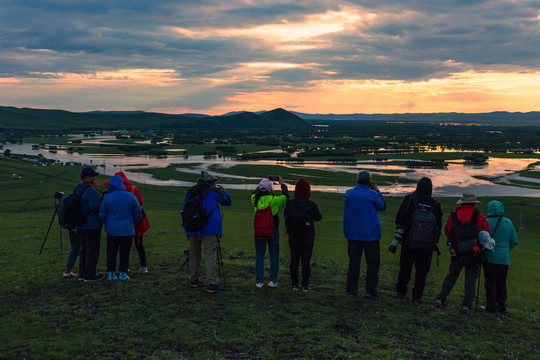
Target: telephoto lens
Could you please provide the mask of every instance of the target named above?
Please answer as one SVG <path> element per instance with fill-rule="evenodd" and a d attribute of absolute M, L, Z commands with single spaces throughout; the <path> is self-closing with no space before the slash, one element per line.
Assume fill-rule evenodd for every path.
<path fill-rule="evenodd" d="M 393 240 L 388 249 L 389 252 L 394 253 L 395 253 L 400 242 L 403 238 L 403 237 L 405 230 L 402 228 L 398 228 L 400 227 L 396 228 Z"/>

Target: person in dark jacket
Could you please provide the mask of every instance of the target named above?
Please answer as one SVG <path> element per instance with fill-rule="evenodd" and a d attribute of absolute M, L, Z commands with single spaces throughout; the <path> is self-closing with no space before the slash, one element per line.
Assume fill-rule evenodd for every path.
<path fill-rule="evenodd" d="M 103 274 L 96 274 L 96 270 L 100 252 L 100 239 L 102 227 L 102 223 L 99 217 L 99 211 L 101 203 L 99 193 L 94 187 L 95 179 L 99 174 L 91 167 L 84 167 L 81 172 L 81 183 L 75 187 L 75 193 L 81 195 L 82 206 L 86 221 L 85 223 L 77 228 L 77 234 L 80 244 L 79 269 L 79 279 L 88 282 L 98 281 L 103 279 Z"/>
<path fill-rule="evenodd" d="M 116 257 L 120 249 L 120 255 L 119 274 L 118 279 L 123 281 L 130 279 L 127 273 L 129 266 L 129 255 L 133 236 L 135 235 L 134 224 L 138 223 L 142 218 L 142 210 L 134 194 L 127 192 L 121 177 L 117 175 L 113 175 L 108 184 L 109 193 L 103 198 L 100 208 L 99 215 L 105 226 L 105 231 L 107 234 L 107 258 L 108 276 L 107 280 L 111 281 L 117 279 L 115 274 L 116 264 Z"/>
<path fill-rule="evenodd" d="M 314 221 L 320 221 L 322 216 L 316 203 L 310 200 L 310 195 L 311 191 L 309 182 L 302 177 L 296 184 L 294 194 L 294 198 L 287 201 L 284 212 L 285 222 L 289 239 L 291 261 L 290 266 L 290 271 L 293 290 L 299 290 L 298 284 L 299 282 L 298 270 L 300 261 L 302 266 L 302 291 L 309 291 L 309 280 L 311 273 L 311 268 L 310 264 L 314 243 L 315 230 Z"/>
<path fill-rule="evenodd" d="M 395 219 L 396 228 L 404 230 L 401 245 L 400 267 L 396 289 L 395 298 L 404 298 L 407 292 L 407 286 L 410 280 L 413 266 L 415 267 L 415 278 L 414 287 L 412 290 L 412 299 L 416 302 L 421 302 L 426 280 L 431 264 L 433 252 L 439 239 L 442 226 L 442 211 L 441 204 L 431 197 L 432 193 L 432 183 L 429 178 L 423 177 L 418 181 L 416 189 L 414 192 L 405 196 L 401 204 Z M 408 240 L 412 232 L 411 231 L 413 220 L 413 216 L 417 207 L 423 205 L 427 205 L 434 215 L 435 221 L 435 227 L 433 230 L 433 245 L 430 249 L 417 247 L 413 242 Z"/>
<path fill-rule="evenodd" d="M 452 244 L 453 226 L 452 213 L 448 218 L 445 227 L 445 233 L 448 237 L 451 245 L 450 251 L 452 255 L 448 273 L 445 278 L 440 291 L 435 300 L 435 307 L 441 307 L 446 305 L 446 299 L 453 288 L 457 280 L 462 269 L 465 268 L 465 278 L 464 297 L 461 310 L 462 314 L 469 314 L 474 298 L 476 290 L 475 285 L 479 275 L 480 265 L 478 254 L 480 249 L 477 247 L 472 252 L 463 254 L 452 254 L 456 250 Z M 458 207 L 455 212 L 458 222 L 462 224 L 470 223 L 475 213 L 478 212 L 475 231 L 477 236 L 480 231 L 489 231 L 489 225 L 484 214 L 480 213 L 475 205 L 480 202 L 476 200 L 476 196 L 471 193 L 463 193 L 461 199 L 457 201 Z"/>
<path fill-rule="evenodd" d="M 221 186 L 216 184 L 217 178 L 204 172 L 196 185 L 189 190 L 185 197 L 183 208 L 185 210 L 189 197 L 207 193 L 202 201 L 202 205 L 208 217 L 208 222 L 199 230 L 192 232 L 188 231 L 187 234 L 190 244 L 189 253 L 189 266 L 190 288 L 196 288 L 207 285 L 200 278 L 201 246 L 204 246 L 204 250 L 206 265 L 206 275 L 208 283 L 206 291 L 211 294 L 226 291 L 219 286 L 216 263 L 216 255 L 219 244 L 219 239 L 222 235 L 222 216 L 218 205 L 227 206 L 231 206 L 231 198 L 228 192 Z"/>
<path fill-rule="evenodd" d="M 507 292 L 506 281 L 509 264 L 509 253 L 518 243 L 516 232 L 511 220 L 504 216 L 505 211 L 503 204 L 499 201 L 489 201 L 488 206 L 487 221 L 489 224 L 491 237 L 495 240 L 496 246 L 491 250 L 485 250 L 486 262 L 483 263 L 486 286 L 486 312 L 495 312 L 506 313 L 506 308 Z"/>

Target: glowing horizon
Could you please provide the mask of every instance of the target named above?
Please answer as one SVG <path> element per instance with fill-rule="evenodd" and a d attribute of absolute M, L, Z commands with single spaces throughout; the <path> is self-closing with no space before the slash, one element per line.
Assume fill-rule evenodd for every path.
<path fill-rule="evenodd" d="M 539 110 L 540 82 L 539 47 L 531 46 L 540 37 L 540 14 L 526 3 L 497 0 L 489 3 L 453 5 L 394 4 L 386 1 L 363 7 L 351 4 L 333 5 L 316 1 L 309 7 L 287 0 L 274 7 L 263 1 L 240 1 L 232 5 L 219 2 L 178 7 L 165 1 L 156 1 L 157 7 L 143 6 L 136 10 L 120 4 L 94 8 L 100 19 L 86 15 L 84 7 L 54 7 L 34 9 L 42 18 L 61 19 L 68 10 L 72 18 L 55 26 L 37 20 L 17 22 L 13 18 L 25 19 L 24 4 L 20 8 L 0 4 L 0 17 L 6 25 L 3 37 L 14 42 L 0 42 L 0 105 L 81 111 L 104 110 L 135 110 L 181 113 L 192 112 L 218 115 L 233 111 L 258 111 L 279 108 L 307 113 L 335 114 L 412 113 L 454 112 L 471 113 L 499 111 L 524 112 Z M 48 30 L 40 33 L 39 25 Z"/>

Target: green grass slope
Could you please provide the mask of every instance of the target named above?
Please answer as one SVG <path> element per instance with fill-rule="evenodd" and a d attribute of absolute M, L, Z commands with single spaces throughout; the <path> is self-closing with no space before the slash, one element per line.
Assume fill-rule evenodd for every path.
<path fill-rule="evenodd" d="M 526 204 L 530 198 L 501 198 L 518 229 L 519 245 L 512 253 L 508 282 L 509 295 L 507 316 L 488 314 L 480 310 L 466 317 L 458 312 L 463 293 L 463 277 L 459 280 L 448 300 L 449 304 L 446 309 L 435 309 L 432 304 L 448 268 L 449 257 L 444 248 L 438 268 L 434 261 L 428 280 L 423 305 L 391 298 L 397 278 L 399 257 L 385 250 L 393 235 L 393 220 L 401 199 L 388 197 L 388 210 L 380 214 L 384 232 L 381 244 L 380 299 L 350 298 L 344 294 L 347 260 L 346 243 L 341 230 L 343 195 L 313 192 L 312 197 L 319 205 L 324 219 L 316 225 L 317 234 L 313 258 L 312 292 L 292 292 L 289 287 L 289 249 L 281 224 L 279 288 L 256 289 L 254 285 L 254 247 L 252 237 L 253 214 L 247 191 L 230 191 L 233 201 L 232 206 L 223 209 L 224 233 L 222 240 L 225 273 L 229 292 L 210 296 L 201 289 L 188 289 L 182 249 L 188 249 L 188 242 L 180 226 L 179 211 L 186 188 L 140 185 L 151 227 L 144 240 L 148 258 L 149 274 L 137 274 L 138 260 L 135 248 L 131 252 L 131 281 L 87 284 L 61 276 L 69 248 L 65 230 L 62 234 L 54 221 L 41 255 L 37 255 L 54 212 L 53 194 L 58 190 L 70 192 L 77 181 L 80 169 L 73 167 L 33 167 L 24 163 L 0 156 L 0 267 L 0 359 L 289 359 L 365 358 L 372 359 L 540 359 L 539 330 L 540 245 L 537 239 L 537 220 L 540 208 Z M 105 272 L 106 236 L 103 232 L 98 270 Z M 445 218 L 454 207 L 456 199 L 442 198 Z M 362 264 L 360 288 L 364 286 L 365 264 Z M 21 174 L 22 180 L 9 180 L 11 173 Z M 490 199 L 482 198 L 481 211 Z M 97 181 L 101 183 L 108 177 L 99 176 Z M 479 305 L 484 303 L 482 290 Z"/>

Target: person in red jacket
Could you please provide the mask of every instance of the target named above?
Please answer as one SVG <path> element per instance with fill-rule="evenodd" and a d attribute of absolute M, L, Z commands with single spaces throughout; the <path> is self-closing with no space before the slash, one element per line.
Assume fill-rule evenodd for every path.
<path fill-rule="evenodd" d="M 435 307 L 441 307 L 446 305 L 446 300 L 457 280 L 462 269 L 465 268 L 465 292 L 461 312 L 469 315 L 475 295 L 475 284 L 479 275 L 480 267 L 480 256 L 481 246 L 477 239 L 479 231 L 489 231 L 489 225 L 484 215 L 476 208 L 475 204 L 480 203 L 472 193 L 464 193 L 461 198 L 457 203 L 459 206 L 454 213 L 449 216 L 445 228 L 445 232 L 448 237 L 450 251 L 452 256 L 449 271 L 445 278 L 440 292 L 435 299 Z"/>
<path fill-rule="evenodd" d="M 140 261 L 140 273 L 148 273 L 145 249 L 143 245 L 143 235 L 150 227 L 147 217 L 143 209 L 143 219 L 138 223 L 134 225 L 135 231 L 134 240 L 136 248 L 137 249 Z M 143 206 L 143 201 L 142 196 L 139 189 L 130 182 L 122 171 L 114 173 L 115 175 L 119 175 L 122 179 L 127 192 L 130 192 L 134 194 L 138 202 L 141 207 Z M 104 181 L 104 185 L 106 189 L 108 186 L 108 181 Z"/>

